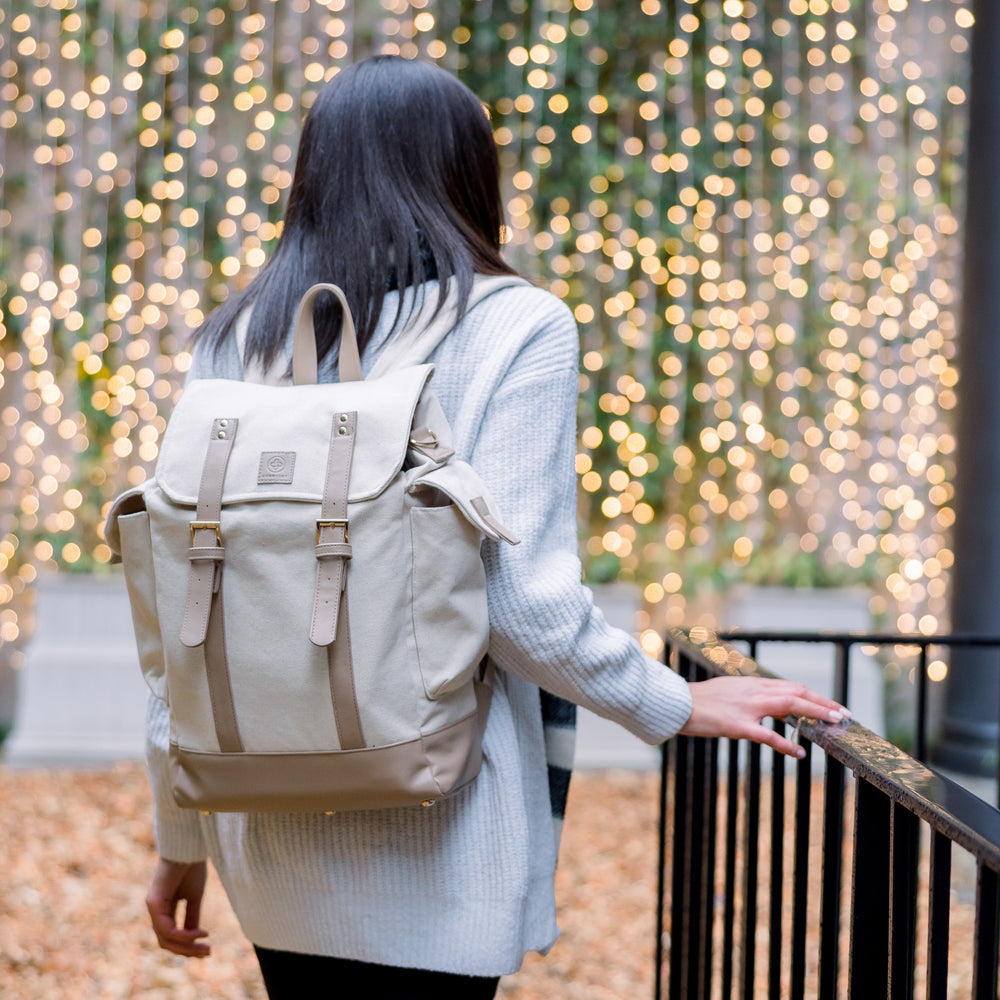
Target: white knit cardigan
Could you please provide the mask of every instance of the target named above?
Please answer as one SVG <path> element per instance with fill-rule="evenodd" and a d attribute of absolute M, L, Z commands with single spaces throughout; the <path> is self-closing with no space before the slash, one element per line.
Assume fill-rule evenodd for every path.
<path fill-rule="evenodd" d="M 518 970 L 526 951 L 548 951 L 558 934 L 554 898 L 557 832 L 550 805 L 539 687 L 610 718 L 653 745 L 675 735 L 690 715 L 691 699 L 684 680 L 642 651 L 634 637 L 608 626 L 581 579 L 577 534 L 575 457 L 579 338 L 571 311 L 546 291 L 523 284 L 496 292 L 474 307 L 434 353 L 433 388 L 452 426 L 457 453 L 484 477 L 505 523 L 522 539 L 518 546 L 484 543 L 491 628 L 490 654 L 500 668 L 484 741 L 484 768 L 472 786 L 433 807 L 325 814 L 202 814 L 174 805 L 167 775 L 168 716 L 162 701 L 149 699 L 147 760 L 154 797 L 156 842 L 160 856 L 177 861 L 212 859 L 246 936 L 264 947 L 472 975 L 497 976 Z M 191 377 L 242 377 L 235 345 L 227 344 L 217 355 L 197 350 Z M 362 359 L 367 373 L 384 347 L 398 301 L 390 292 L 378 329 Z M 437 295 L 437 284 L 430 282 L 425 293 Z"/>

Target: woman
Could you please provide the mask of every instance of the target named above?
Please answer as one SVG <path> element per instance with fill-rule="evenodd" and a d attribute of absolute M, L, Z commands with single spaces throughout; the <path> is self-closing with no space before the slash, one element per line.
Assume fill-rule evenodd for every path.
<path fill-rule="evenodd" d="M 338 983 L 346 996 L 430 998 L 494 996 L 499 976 L 517 970 L 527 950 L 547 951 L 557 936 L 553 888 L 560 796 L 548 780 L 542 706 L 560 706 L 540 689 L 592 709 L 654 744 L 679 733 L 752 738 L 794 756 L 799 748 L 760 723 L 764 716 L 796 713 L 838 721 L 845 717 L 839 705 L 791 683 L 729 678 L 689 684 L 644 653 L 632 637 L 607 625 L 580 581 L 575 516 L 575 429 L 578 335 L 571 313 L 557 298 L 522 281 L 481 297 L 482 276 L 513 274 L 500 255 L 501 206 L 497 156 L 489 123 L 476 96 L 436 66 L 379 56 L 340 72 L 321 92 L 305 122 L 281 242 L 258 278 L 209 317 L 199 332 L 192 377 L 243 377 L 244 369 L 280 375 L 287 365 L 287 335 L 295 307 L 308 286 L 324 280 L 343 287 L 357 322 L 366 373 L 392 339 L 413 335 L 406 320 L 428 303 L 456 305 L 460 321 L 433 354 L 435 392 L 452 426 L 456 451 L 480 473 L 521 545 L 484 544 L 491 624 L 490 655 L 500 669 L 484 741 L 484 769 L 472 785 L 433 808 L 314 814 L 199 814 L 173 805 L 166 773 L 167 716 L 162 701 L 150 700 L 149 763 L 155 801 L 159 861 L 147 902 L 160 945 L 192 958 L 209 954 L 198 917 L 207 857 L 212 858 L 244 930 L 256 947 L 270 997 L 307 997 L 309 983 Z M 315 323 L 325 379 L 334 378 L 339 309 L 331 302 Z M 187 902 L 183 928 L 175 920 L 180 900 Z"/>

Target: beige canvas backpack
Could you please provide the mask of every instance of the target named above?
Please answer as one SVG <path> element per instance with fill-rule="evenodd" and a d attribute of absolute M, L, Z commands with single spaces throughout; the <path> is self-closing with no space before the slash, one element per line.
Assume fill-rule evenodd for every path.
<path fill-rule="evenodd" d="M 317 284 L 304 295 L 295 320 L 291 386 L 206 378 L 189 384 L 171 416 L 153 479 L 117 497 L 106 522 L 106 540 L 123 561 L 142 671 L 152 691 L 170 705 L 172 790 L 180 806 L 216 811 L 357 809 L 433 803 L 467 785 L 477 775 L 491 690 L 485 576 L 479 548 L 484 537 L 513 543 L 477 473 L 452 453 L 449 424 L 428 385 L 434 367 L 406 362 L 428 354 L 448 329 L 447 310 L 416 335 L 363 379 L 353 321 L 340 288 Z M 337 384 L 318 384 L 312 306 L 323 290 L 336 295 L 344 310 Z M 476 282 L 474 300 L 512 282 L 499 277 Z"/>

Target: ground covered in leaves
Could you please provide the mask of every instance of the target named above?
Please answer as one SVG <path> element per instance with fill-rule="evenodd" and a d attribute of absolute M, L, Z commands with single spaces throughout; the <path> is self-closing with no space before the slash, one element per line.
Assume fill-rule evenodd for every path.
<path fill-rule="evenodd" d="M 0 771 L 0 1000 L 266 1000 L 252 951 L 241 933 L 217 880 L 211 875 L 201 921 L 210 930 L 213 952 L 205 961 L 188 961 L 159 950 L 145 918 L 144 894 L 155 856 L 150 829 L 150 801 L 143 768 L 133 763 L 99 771 Z M 547 957 L 529 956 L 520 972 L 501 981 L 502 1000 L 634 1000 L 652 996 L 658 778 L 650 773 L 609 772 L 574 774 L 557 879 L 557 894 L 563 935 Z M 953 859 L 948 997 L 970 997 L 976 872 L 971 858 L 957 850 Z M 923 995 L 927 932 L 927 858 L 925 830 L 918 876 L 916 995 Z M 806 924 L 807 996 L 816 995 L 820 891 L 810 891 Z M 851 899 L 850 823 L 844 852 L 840 995 L 846 995 Z M 755 995 L 767 996 L 767 899 L 763 881 L 756 902 L 758 921 Z M 811 800 L 810 886 L 819 879 L 822 784 L 815 780 Z M 716 877 L 716 942 L 722 942 L 722 871 Z M 791 869 L 786 861 L 782 910 L 791 914 Z M 761 859 L 770 851 L 769 823 L 762 818 L 759 828 Z M 791 808 L 786 811 L 785 857 L 791 857 Z M 788 996 L 787 968 L 782 971 L 781 995 Z M 736 913 L 742 914 L 741 887 L 736 888 Z M 851 816 L 851 787 L 844 813 Z M 722 956 L 717 944 L 715 977 Z M 740 845 L 747 831 L 742 817 Z"/>
<path fill-rule="evenodd" d="M 202 923 L 211 931 L 213 954 L 205 961 L 188 961 L 159 950 L 145 920 L 144 893 L 155 855 L 150 829 L 150 804 L 144 771 L 139 765 L 125 764 L 103 771 L 0 771 L 0 999 L 5 1000 L 264 1000 L 265 995 L 252 954 L 214 876 L 206 894 Z M 627 1000 L 651 995 L 655 882 L 657 785 L 654 775 L 618 772 L 574 775 L 557 887 L 563 936 L 546 959 L 531 955 L 520 973 L 504 980 L 499 995 L 506 1000 Z"/>

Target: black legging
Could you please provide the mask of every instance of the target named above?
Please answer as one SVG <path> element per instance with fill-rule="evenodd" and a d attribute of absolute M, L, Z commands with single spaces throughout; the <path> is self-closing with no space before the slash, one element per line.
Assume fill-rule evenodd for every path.
<path fill-rule="evenodd" d="M 500 978 L 477 977 L 384 966 L 351 960 L 268 949 L 254 945 L 270 1000 L 388 1000 L 490 1000 L 495 997 Z"/>

